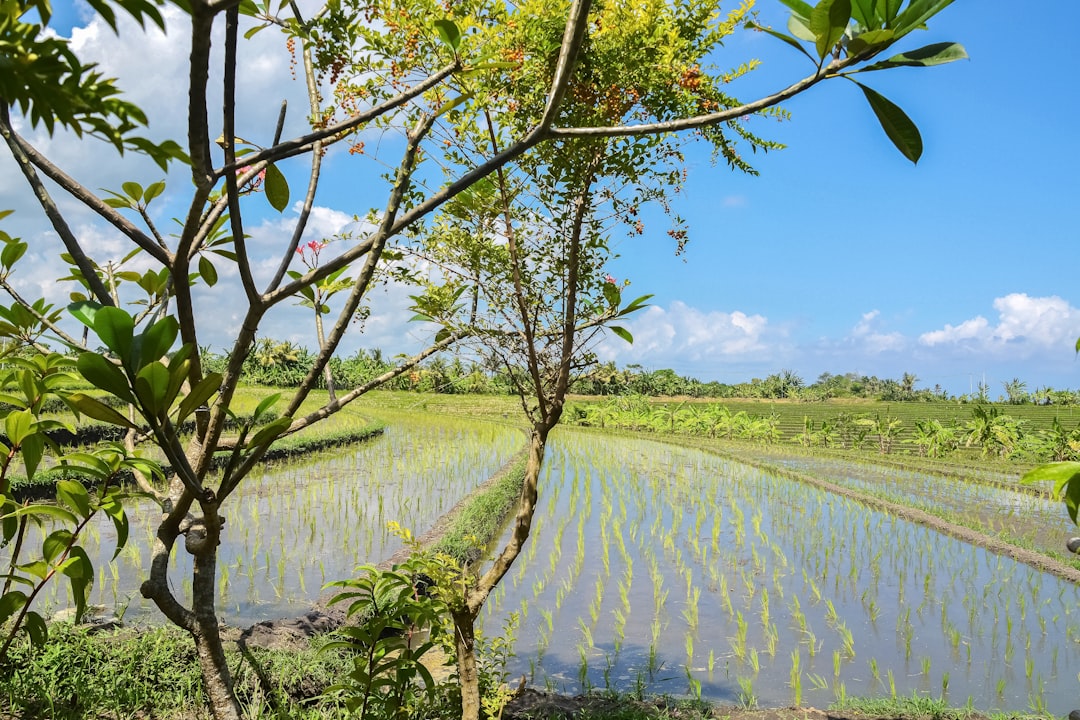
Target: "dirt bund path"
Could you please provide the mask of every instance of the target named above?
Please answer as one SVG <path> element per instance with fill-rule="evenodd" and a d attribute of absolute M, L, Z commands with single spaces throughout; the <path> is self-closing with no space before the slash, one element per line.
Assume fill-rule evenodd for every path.
<path fill-rule="evenodd" d="M 1037 552 L 1018 547 L 976 530 L 940 518 L 925 511 L 889 501 L 833 483 L 815 476 L 781 467 L 767 462 L 753 460 L 744 456 L 705 446 L 693 445 L 693 447 L 716 454 L 737 462 L 822 489 L 833 494 L 849 498 L 867 506 L 884 511 L 895 516 L 930 528 L 938 532 L 1020 562 L 1074 584 L 1080 584 L 1080 570 Z"/>

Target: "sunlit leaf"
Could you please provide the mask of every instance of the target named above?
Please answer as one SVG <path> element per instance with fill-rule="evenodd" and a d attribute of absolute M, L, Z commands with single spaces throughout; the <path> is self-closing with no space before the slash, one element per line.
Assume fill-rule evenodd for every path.
<path fill-rule="evenodd" d="M 456 52 L 459 48 L 461 36 L 460 31 L 456 24 L 452 20 L 446 19 L 435 20 L 433 24 L 442 42 Z"/>
<path fill-rule="evenodd" d="M 863 92 L 883 129 L 895 146 L 905 157 L 913 162 L 917 163 L 922 154 L 923 146 L 921 136 L 918 129 L 908 116 L 896 105 L 875 91 L 857 82 Z"/>
<path fill-rule="evenodd" d="M 948 63 L 968 58 L 965 48 L 960 44 L 953 42 L 942 42 L 933 44 L 914 50 L 901 53 L 861 69 L 861 72 L 873 71 L 898 67 L 929 67 Z"/>
<path fill-rule="evenodd" d="M 810 29 L 814 36 L 818 56 L 823 59 L 828 55 L 844 34 L 851 16 L 851 0 L 821 0 L 813 9 L 810 18 Z"/>
<path fill-rule="evenodd" d="M 80 373 L 93 385 L 127 402 L 134 402 L 134 397 L 131 393 L 127 378 L 121 369 L 99 354 L 86 352 L 79 355 L 77 362 L 77 367 Z"/>
<path fill-rule="evenodd" d="M 56 485 L 56 492 L 57 502 L 74 510 L 85 519 L 90 516 L 90 500 L 86 488 L 81 483 L 71 480 L 59 480 Z"/>
<path fill-rule="evenodd" d="M 617 326 L 609 326 L 609 329 L 617 336 L 629 344 L 633 344 L 633 337 L 631 333 L 623 327 Z"/>
<path fill-rule="evenodd" d="M 138 427 L 126 417 L 107 405 L 91 397 L 81 393 L 74 393 L 63 399 L 76 411 L 96 420 L 128 428 Z"/>

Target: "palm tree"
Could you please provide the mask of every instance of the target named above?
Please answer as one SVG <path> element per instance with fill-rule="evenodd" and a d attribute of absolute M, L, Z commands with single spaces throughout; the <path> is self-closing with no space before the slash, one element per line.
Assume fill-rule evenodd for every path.
<path fill-rule="evenodd" d="M 1018 378 L 1014 378 L 1010 381 L 1002 384 L 1008 398 L 1008 403 L 1016 405 L 1023 404 L 1027 402 L 1029 398 L 1026 388 L 1026 384 Z"/>

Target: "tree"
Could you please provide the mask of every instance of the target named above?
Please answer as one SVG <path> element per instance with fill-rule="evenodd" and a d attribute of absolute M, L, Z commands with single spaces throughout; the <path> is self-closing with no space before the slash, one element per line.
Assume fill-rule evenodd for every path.
<path fill-rule="evenodd" d="M 454 608 L 465 717 L 477 716 L 472 622 L 528 537 L 548 434 L 560 419 L 571 377 L 593 361 L 589 348 L 604 327 L 644 304 L 606 276 L 608 214 L 641 233 L 637 211 L 682 178 L 680 146 L 686 137 L 701 137 L 733 169 L 752 172 L 744 151 L 777 147 L 736 120 L 758 114 L 784 115 L 779 104 L 828 80 L 843 78 L 858 85 L 893 144 L 914 163 L 923 151 L 917 129 L 900 109 L 856 79 L 859 73 L 938 64 L 965 56 L 959 45 L 944 43 L 877 59 L 951 2 L 789 1 L 793 37 L 754 23 L 747 3 L 724 17 L 708 2 L 571 4 L 385 0 L 333 3 L 308 16 L 295 5 L 242 0 L 193 0 L 184 4 L 191 41 L 186 143 L 153 142 L 137 134 L 146 117 L 47 28 L 50 16 L 46 0 L 12 0 L 0 20 L 4 74 L 0 82 L 0 134 L 72 265 L 72 313 L 106 352 L 90 353 L 47 314 L 33 315 L 50 334 L 78 352 L 78 370 L 97 387 L 130 405 L 132 420 L 88 396 L 66 398 L 76 410 L 143 434 L 163 451 L 175 474 L 167 488 L 154 490 L 163 512 L 143 593 L 194 639 L 208 699 L 219 719 L 240 716 L 218 629 L 214 598 L 223 507 L 275 440 L 316 424 L 372 389 L 410 371 L 429 357 L 468 339 L 503 365 L 519 392 L 531 430 L 525 484 L 511 539 Z M 225 433 L 241 369 L 258 344 L 257 333 L 283 306 L 307 299 L 321 319 L 327 287 L 347 272 L 352 279 L 337 315 L 319 339 L 319 351 L 272 423 Z M 388 277 L 419 284 L 414 310 L 440 327 L 426 348 L 310 411 L 301 410 L 376 285 Z M 309 224 L 327 150 L 341 144 L 366 160 L 360 132 L 370 129 L 392 134 L 401 155 L 386 175 L 385 198 L 362 198 L 369 228 L 332 258 L 289 273 Z M 146 209 L 166 188 L 130 182 L 103 198 L 89 189 L 95 181 L 72 177 L 18 132 L 13 115 L 21 112 L 34 125 L 102 138 L 125 152 L 147 154 L 162 166 L 186 166 L 191 186 L 175 237 L 159 233 Z M 281 30 L 295 49 L 309 96 L 310 133 L 282 138 L 286 106 L 262 128 L 237 126 L 237 91 L 258 68 L 246 67 L 238 50 L 244 24 L 246 38 L 267 27 Z M 767 97 L 741 104 L 726 88 L 749 68 L 714 69 L 708 59 L 726 36 L 744 26 L 767 33 L 808 57 L 810 73 Z M 222 372 L 206 372 L 197 349 L 211 317 L 199 314 L 194 289 L 227 281 L 241 288 L 243 320 Z M 95 213 L 151 267 L 152 277 L 116 274 L 88 255 L 89 247 L 70 229 L 53 189 Z M 291 232 L 282 237 L 273 272 L 261 279 L 245 228 L 266 202 L 279 213 L 288 208 L 299 159 L 307 161 L 306 185 Z M 192 606 L 184 607 L 167 582 L 166 569 L 180 542 L 193 559 Z M 163 26 L 155 0 L 90 0 L 91 7 L 114 24 L 117 9 Z M 435 282 L 418 277 L 409 260 L 430 257 L 445 270 Z M 210 33 L 225 25 L 221 66 L 211 73 Z M 211 480 L 212 459 L 223 452 L 228 460 L 219 480 Z M 688 237 L 677 220 L 669 233 L 680 250 Z M 211 120 L 210 97 L 222 94 L 222 117 Z M 185 445 L 179 428 L 193 418 L 196 433 Z M 33 310 L 8 284 L 17 305 Z"/>

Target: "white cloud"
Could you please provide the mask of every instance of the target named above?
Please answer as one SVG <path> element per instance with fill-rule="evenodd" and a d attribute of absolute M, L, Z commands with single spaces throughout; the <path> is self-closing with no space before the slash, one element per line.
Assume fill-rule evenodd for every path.
<path fill-rule="evenodd" d="M 1014 293 L 994 299 L 993 306 L 998 313 L 997 323 L 993 324 L 981 315 L 956 325 L 946 324 L 944 328 L 922 334 L 919 338 L 919 343 L 927 347 L 950 346 L 980 352 L 1001 352 L 1006 350 L 1013 355 L 1026 356 L 1042 350 L 1071 346 L 1080 332 L 1080 310 L 1058 296 L 1033 297 L 1023 293 Z"/>
<path fill-rule="evenodd" d="M 730 313 L 717 311 L 705 312 L 675 300 L 666 309 L 653 305 L 625 325 L 635 338 L 632 346 L 616 339 L 607 339 L 598 348 L 598 356 L 603 360 L 615 360 L 620 363 L 643 362 L 655 365 L 673 365 L 684 366 L 688 363 L 742 361 L 750 357 L 757 359 L 773 355 L 774 345 L 784 334 L 771 328 L 764 316 L 736 311 Z"/>
<path fill-rule="evenodd" d="M 903 350 L 908 342 L 900 332 L 885 332 L 881 331 L 880 311 L 876 309 L 863 314 L 860 320 L 854 327 L 846 340 L 846 344 L 858 347 L 861 352 L 870 355 Z"/>

